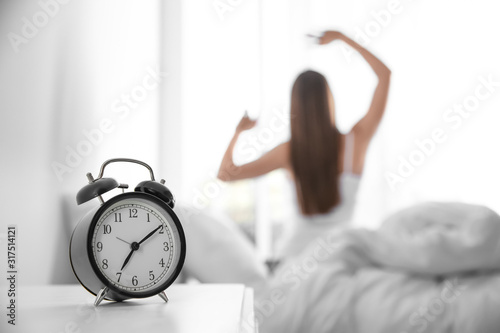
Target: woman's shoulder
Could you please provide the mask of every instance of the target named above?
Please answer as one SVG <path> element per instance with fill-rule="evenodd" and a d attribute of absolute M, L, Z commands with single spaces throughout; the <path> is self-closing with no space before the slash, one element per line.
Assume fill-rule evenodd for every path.
<path fill-rule="evenodd" d="M 277 145 L 273 150 L 275 150 L 277 154 L 279 154 L 285 164 L 284 163 L 284 168 L 289 171 L 291 171 L 291 167 L 290 146 L 290 141 L 288 140 Z"/>
<path fill-rule="evenodd" d="M 276 148 L 280 147 L 281 149 L 288 150 L 290 149 L 290 140 L 283 142 L 277 145 Z"/>
<path fill-rule="evenodd" d="M 281 143 L 274 147 L 271 151 L 272 152 L 276 155 L 278 155 L 283 158 L 289 160 L 290 158 L 290 141 L 286 141 L 286 142 Z"/>

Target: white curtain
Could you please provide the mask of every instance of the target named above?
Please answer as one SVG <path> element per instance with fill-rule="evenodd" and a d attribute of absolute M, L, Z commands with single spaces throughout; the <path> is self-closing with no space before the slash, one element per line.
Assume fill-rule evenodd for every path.
<path fill-rule="evenodd" d="M 228 186 L 215 181 L 215 173 L 225 148 L 244 109 L 249 108 L 251 116 L 259 117 L 259 126 L 247 136 L 258 136 L 273 117 L 275 108 L 287 111 L 291 84 L 301 70 L 311 67 L 326 74 L 332 88 L 336 104 L 338 125 L 342 131 L 348 131 L 368 108 L 377 78 L 362 58 L 351 49 L 338 42 L 325 47 L 314 46 L 305 35 L 329 29 L 340 30 L 364 45 L 387 64 L 393 72 L 389 101 L 384 119 L 369 149 L 355 217 L 355 224 L 371 227 L 377 227 L 385 216 L 398 209 L 425 200 L 464 201 L 485 204 L 500 212 L 495 188 L 500 182 L 497 170 L 500 165 L 495 145 L 500 139 L 496 126 L 499 122 L 499 87 L 475 105 L 475 93 L 482 80 L 491 77 L 494 82 L 500 81 L 499 65 L 500 45 L 494 42 L 500 23 L 495 4 L 485 0 L 476 2 L 466 1 L 360 1 L 297 0 L 289 1 L 215 1 L 218 7 L 196 0 L 183 1 L 183 120 L 182 140 L 184 169 L 182 193 L 186 201 L 211 205 L 227 211 L 235 218 L 252 219 L 268 231 L 258 235 L 257 240 L 264 256 L 271 255 L 271 235 L 274 223 L 287 218 L 285 211 L 291 209 L 289 201 L 275 199 L 287 195 L 286 178 L 275 174 L 269 175 L 249 184 L 240 183 Z M 287 136 L 284 131 L 259 148 L 261 154 Z M 454 111 L 454 104 L 465 105 L 472 110 L 464 117 Z M 242 217 L 231 210 L 235 205 L 251 212 Z M 413 164 L 405 172 L 405 160 Z M 245 197 L 250 191 L 254 199 Z"/>

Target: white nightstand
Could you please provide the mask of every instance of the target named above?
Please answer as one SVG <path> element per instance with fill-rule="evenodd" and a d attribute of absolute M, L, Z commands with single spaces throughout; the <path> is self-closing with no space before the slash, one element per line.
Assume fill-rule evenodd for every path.
<path fill-rule="evenodd" d="M 220 333 L 257 332 L 254 316 L 252 290 L 241 285 L 196 284 L 190 285 L 176 284 L 165 290 L 170 300 L 167 304 L 159 297 L 129 300 L 121 303 L 103 301 L 99 307 L 93 307 L 94 297 L 79 285 L 67 285 L 19 288 L 16 326 L 7 325 L 4 319 L 1 324 L 2 332 L 35 332 L 66 333 L 89 332 L 93 333 L 104 332 L 108 333 L 121 332 L 141 333 L 145 332 L 182 333 Z"/>

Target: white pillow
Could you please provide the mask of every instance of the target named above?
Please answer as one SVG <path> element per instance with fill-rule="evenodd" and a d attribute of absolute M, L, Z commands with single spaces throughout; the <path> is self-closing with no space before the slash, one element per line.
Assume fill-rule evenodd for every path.
<path fill-rule="evenodd" d="M 371 244 L 372 257 L 375 261 L 384 265 L 421 273 L 442 274 L 466 271 L 500 269 L 500 219 L 499 215 L 487 207 L 476 205 L 454 202 L 428 202 L 405 209 L 394 214 L 385 220 L 377 233 L 377 244 Z"/>
<path fill-rule="evenodd" d="M 214 216 L 193 208 L 178 205 L 174 210 L 179 217 L 185 231 L 187 247 L 185 265 L 182 271 L 204 283 L 241 283 L 254 288 L 263 284 L 266 277 L 266 266 L 258 260 L 254 246 L 235 224 L 226 218 Z"/>

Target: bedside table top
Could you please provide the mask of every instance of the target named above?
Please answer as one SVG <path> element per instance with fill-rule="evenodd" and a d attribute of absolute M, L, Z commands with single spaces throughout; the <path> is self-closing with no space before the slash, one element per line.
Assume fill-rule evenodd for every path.
<path fill-rule="evenodd" d="M 66 332 L 71 333 L 82 332 L 118 332 L 149 333 L 160 332 L 219 333 L 256 332 L 253 308 L 253 291 L 243 285 L 203 284 L 174 284 L 165 291 L 170 300 L 167 304 L 158 296 L 142 299 L 132 299 L 119 303 L 104 301 L 97 307 L 93 307 L 95 297 L 79 285 L 33 286 L 19 288 L 16 326 L 7 325 L 4 319 L 1 326 L 7 328 L 7 332 L 49 332 L 53 333 Z"/>

